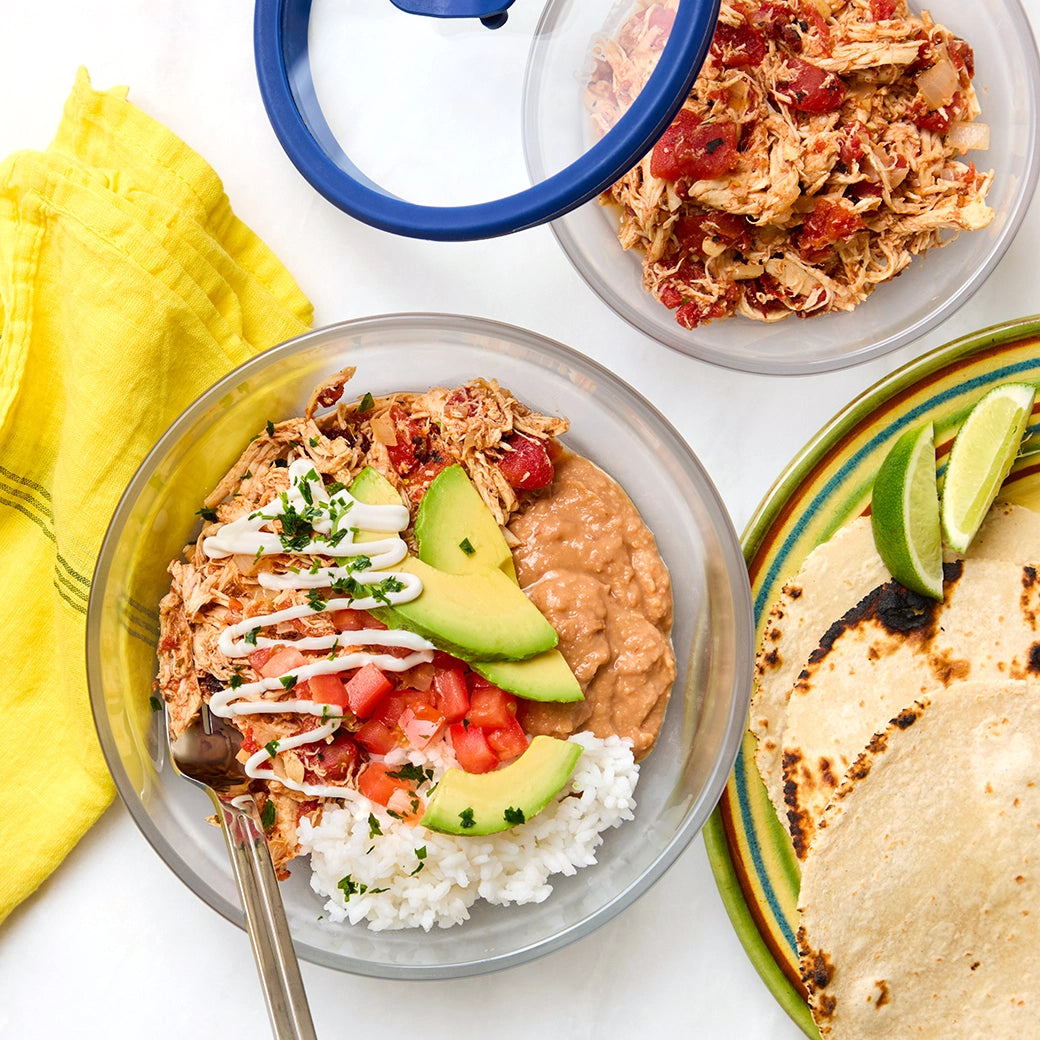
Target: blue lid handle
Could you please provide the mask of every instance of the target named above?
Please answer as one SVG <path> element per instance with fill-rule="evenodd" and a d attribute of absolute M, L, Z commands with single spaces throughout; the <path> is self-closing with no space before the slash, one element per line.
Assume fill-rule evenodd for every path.
<path fill-rule="evenodd" d="M 515 0 L 391 0 L 395 7 L 407 13 L 443 18 L 453 18 L 476 17 L 489 27 L 496 28 L 505 23 L 507 10 Z"/>

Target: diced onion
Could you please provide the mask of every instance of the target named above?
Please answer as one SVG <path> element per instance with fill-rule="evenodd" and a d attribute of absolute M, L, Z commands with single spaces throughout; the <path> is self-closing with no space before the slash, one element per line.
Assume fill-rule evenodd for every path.
<path fill-rule="evenodd" d="M 743 263 L 741 264 L 736 264 L 731 268 L 727 270 L 727 274 L 735 281 L 753 279 L 758 277 L 766 270 L 762 264 L 754 263 Z"/>
<path fill-rule="evenodd" d="M 962 154 L 971 150 L 985 150 L 989 148 L 990 140 L 990 128 L 988 124 L 978 122 L 952 121 L 947 134 L 947 143 Z"/>
<path fill-rule="evenodd" d="M 951 102 L 955 93 L 959 86 L 959 77 L 956 69 L 944 46 L 937 51 L 937 60 L 916 77 L 916 82 L 922 96 L 929 109 L 933 111 Z"/>
<path fill-rule="evenodd" d="M 374 442 L 385 445 L 396 445 L 397 441 L 397 436 L 395 426 L 391 418 L 386 414 L 372 418 L 370 425 Z"/>

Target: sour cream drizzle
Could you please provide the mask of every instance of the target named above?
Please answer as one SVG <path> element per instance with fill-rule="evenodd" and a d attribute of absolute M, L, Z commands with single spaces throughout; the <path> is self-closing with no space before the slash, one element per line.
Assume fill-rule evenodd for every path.
<path fill-rule="evenodd" d="M 350 562 L 258 574 L 260 586 L 278 590 L 331 589 L 331 598 L 314 597 L 307 603 L 248 618 L 226 627 L 218 638 L 218 650 L 230 660 L 245 658 L 258 649 L 288 646 L 301 650 L 326 650 L 329 654 L 284 674 L 223 688 L 210 696 L 209 709 L 222 718 L 285 713 L 314 716 L 325 720 L 319 727 L 279 740 L 253 754 L 244 765 L 248 777 L 272 781 L 309 796 L 342 797 L 349 787 L 305 783 L 275 772 L 270 765 L 276 753 L 326 741 L 341 726 L 340 716 L 330 716 L 330 705 L 305 698 L 265 699 L 267 691 L 283 692 L 314 676 L 350 671 L 371 662 L 384 671 L 401 672 L 433 659 L 434 645 L 416 634 L 399 630 L 365 629 L 289 640 L 260 634 L 265 630 L 304 617 L 346 609 L 364 610 L 414 599 L 422 590 L 421 581 L 412 574 L 390 570 L 407 556 L 407 545 L 398 535 L 409 523 L 409 511 L 404 505 L 371 505 L 358 501 L 344 488 L 329 495 L 309 459 L 297 459 L 287 467 L 291 485 L 268 504 L 223 526 L 218 532 L 203 539 L 202 550 L 211 560 L 236 555 L 316 556 Z M 388 533 L 388 538 L 357 543 L 353 539 L 359 529 Z M 401 648 L 413 651 L 402 657 L 365 648 Z M 272 525 L 280 520 L 281 531 Z"/>

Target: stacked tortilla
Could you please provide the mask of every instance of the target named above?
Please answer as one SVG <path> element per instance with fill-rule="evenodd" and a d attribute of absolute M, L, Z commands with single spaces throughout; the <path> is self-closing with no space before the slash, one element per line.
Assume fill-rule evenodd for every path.
<path fill-rule="evenodd" d="M 1040 560 L 1040 513 L 1002 503 L 993 508 L 966 559 L 947 559 L 944 603 L 919 598 L 892 581 L 875 552 L 869 519 L 855 520 L 809 556 L 768 615 L 758 660 L 750 726 L 758 738 L 757 763 L 777 813 L 788 827 L 802 869 L 800 950 L 812 1011 L 824 1037 L 907 1036 L 978 1037 L 986 1020 L 988 1033 L 1028 1036 L 1040 989 L 1040 812 L 1040 686 L 1040 574 L 1027 560 Z"/>

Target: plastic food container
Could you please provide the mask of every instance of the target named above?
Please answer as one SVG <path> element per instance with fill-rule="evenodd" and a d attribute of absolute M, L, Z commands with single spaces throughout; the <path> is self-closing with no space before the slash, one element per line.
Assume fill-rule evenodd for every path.
<path fill-rule="evenodd" d="M 1018 0 L 994 0 L 983 8 L 969 0 L 941 0 L 923 5 L 911 0 L 911 10 L 928 9 L 934 21 L 945 25 L 969 42 L 975 52 L 975 85 L 982 111 L 979 121 L 990 126 L 990 148 L 966 155 L 981 170 L 994 169 L 995 177 L 987 199 L 997 216 L 986 229 L 963 233 L 953 242 L 915 258 L 897 278 L 880 286 L 851 312 L 816 316 L 801 321 L 792 316 L 771 325 L 735 316 L 687 331 L 676 323 L 674 314 L 643 289 L 639 255 L 621 250 L 616 238 L 617 214 L 593 201 L 556 219 L 551 226 L 565 252 L 592 290 L 625 321 L 654 340 L 686 355 L 731 368 L 759 373 L 800 374 L 837 369 L 863 362 L 911 343 L 949 317 L 977 291 L 1001 259 L 1016 234 L 1035 192 L 1040 162 L 1037 109 L 1040 102 L 1040 66 L 1031 26 Z M 536 178 L 554 164 L 553 150 L 544 145 L 544 133 L 528 137 L 528 153 Z M 532 78 L 526 102 L 530 113 L 547 111 L 553 90 Z"/>
<path fill-rule="evenodd" d="M 678 671 L 658 745 L 641 765 L 635 819 L 607 833 L 595 866 L 555 880 L 553 893 L 543 903 L 505 907 L 476 904 L 469 922 L 428 935 L 416 930 L 378 932 L 320 921 L 323 901 L 308 888 L 309 867 L 300 859 L 282 888 L 293 936 L 302 958 L 361 975 L 414 979 L 472 975 L 524 962 L 585 935 L 626 907 L 656 881 L 699 832 L 724 788 L 744 732 L 750 692 L 754 640 L 749 584 L 736 532 L 716 491 L 687 443 L 652 406 L 600 365 L 555 342 L 518 328 L 459 316 L 415 314 L 362 319 L 318 330 L 269 350 L 226 377 L 192 404 L 155 446 L 129 485 L 110 523 L 94 577 L 87 621 L 89 692 L 99 738 L 121 798 L 154 850 L 197 895 L 231 921 L 243 922 L 221 832 L 206 821 L 212 809 L 206 796 L 175 775 L 164 755 L 163 715 L 148 706 L 155 670 L 158 602 L 170 585 L 166 567 L 194 533 L 199 503 L 267 420 L 301 415 L 312 387 L 348 364 L 358 368 L 352 387 L 375 394 L 459 384 L 478 374 L 496 380 L 534 408 L 571 419 L 565 444 L 603 466 L 626 489 L 656 537 L 675 590 L 673 639 Z"/>

